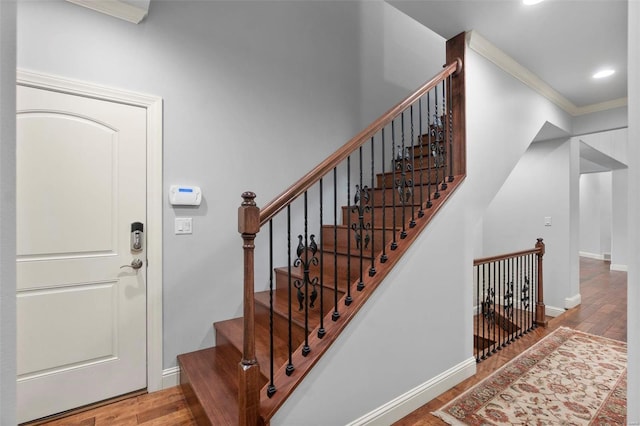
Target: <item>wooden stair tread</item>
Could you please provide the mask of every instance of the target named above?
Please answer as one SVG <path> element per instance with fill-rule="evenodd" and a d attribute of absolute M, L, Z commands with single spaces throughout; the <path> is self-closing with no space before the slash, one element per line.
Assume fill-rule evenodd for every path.
<path fill-rule="evenodd" d="M 242 353 L 243 344 L 242 340 L 243 336 L 243 317 L 232 319 L 214 323 L 216 333 L 222 334 L 235 349 Z M 256 340 L 255 338 L 256 350 L 256 357 L 258 362 L 261 366 L 261 372 L 265 373 L 269 371 L 268 367 L 270 362 L 269 355 L 270 351 L 269 332 L 269 327 L 261 322 L 256 321 L 255 326 Z M 279 366 L 285 364 L 288 358 L 288 340 L 278 335 L 273 335 L 274 345 L 274 365 Z M 293 349 L 295 350 L 299 344 L 293 343 Z"/>
<path fill-rule="evenodd" d="M 199 425 L 238 425 L 238 401 L 237 370 L 241 358 L 239 352 L 214 347 L 180 355 L 177 357 L 180 368 L 180 374 L 181 386 L 185 395 L 191 411 Z"/>
<path fill-rule="evenodd" d="M 286 319 L 288 316 L 288 291 L 285 289 L 276 289 L 273 296 L 274 312 L 280 315 Z M 310 314 L 308 317 L 308 327 L 309 331 L 313 330 L 320 324 L 320 289 L 318 289 L 318 298 L 315 302 L 314 307 L 310 309 Z M 298 304 L 295 290 L 291 293 L 292 301 L 292 309 L 291 311 L 293 323 L 304 329 L 305 317 L 304 311 L 297 310 L 297 304 Z M 323 316 L 332 311 L 334 305 L 333 292 L 325 289 L 322 293 L 324 301 L 323 306 L 324 312 Z M 258 292 L 254 295 L 256 302 L 268 308 L 270 304 L 270 291 Z M 338 291 L 338 301 L 342 298 L 343 293 Z"/>

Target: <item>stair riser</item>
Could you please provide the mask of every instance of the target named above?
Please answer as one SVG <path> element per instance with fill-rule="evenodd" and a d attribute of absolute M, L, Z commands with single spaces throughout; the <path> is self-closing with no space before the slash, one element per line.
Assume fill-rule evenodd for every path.
<path fill-rule="evenodd" d="M 337 227 L 336 235 L 334 235 L 334 226 L 325 226 L 322 230 L 322 239 L 324 246 L 322 247 L 331 252 L 335 246 L 338 253 L 347 253 L 349 239 L 350 241 L 350 249 L 352 254 L 357 255 L 359 254 L 359 249 L 357 245 L 356 236 L 353 230 L 343 227 Z M 373 242 L 369 242 L 365 252 L 370 254 L 372 246 L 375 253 L 382 250 L 383 242 L 383 231 L 380 229 L 376 229 L 371 233 Z M 386 244 L 392 239 L 392 231 L 384 231 L 384 244 Z M 337 245 L 335 240 L 337 236 Z"/>
<path fill-rule="evenodd" d="M 412 216 L 412 206 L 407 206 L 405 207 L 398 207 L 394 208 L 390 207 L 385 208 L 383 213 L 383 208 L 374 208 L 373 215 L 374 217 L 373 226 L 377 228 L 391 228 L 393 227 L 400 228 L 404 225 L 408 224 Z M 351 211 L 352 210 L 344 206 L 343 211 L 343 223 L 359 223 L 359 213 Z M 372 211 L 368 211 L 363 213 L 363 220 L 365 224 L 371 224 Z M 417 217 L 419 206 L 413 206 L 413 212 L 416 219 Z M 403 215 L 403 208 L 404 210 L 404 218 Z M 394 210 L 395 212 L 395 219 L 394 216 Z"/>
<path fill-rule="evenodd" d="M 380 188 L 373 191 L 373 205 L 377 207 L 385 206 L 389 207 L 395 205 L 397 206 L 402 204 L 401 194 L 402 193 L 395 188 L 392 187 L 385 189 Z M 433 194 L 437 188 L 435 184 L 430 185 L 426 184 L 421 185 L 417 184 L 413 186 L 413 199 L 409 201 L 415 205 L 419 205 L 421 200 L 425 204 L 429 198 L 429 190 Z"/>
<path fill-rule="evenodd" d="M 405 180 L 415 179 L 414 186 L 418 186 L 421 181 L 423 186 L 428 186 L 429 182 L 433 186 L 444 180 L 448 173 L 448 169 L 444 168 L 439 168 L 437 169 L 432 169 L 420 171 L 416 169 L 413 173 L 409 172 L 405 174 Z M 391 172 L 387 172 L 384 174 L 377 174 L 377 188 L 396 188 L 402 177 L 400 172 L 393 173 Z"/>
<path fill-rule="evenodd" d="M 349 256 L 342 254 L 338 254 L 334 259 L 334 255 L 325 251 L 323 261 L 323 278 L 325 285 L 332 285 L 334 281 L 334 277 L 337 263 L 337 276 L 340 283 L 349 277 L 349 281 L 356 279 L 359 275 L 360 259 L 356 256 Z M 316 278 L 320 279 L 320 254 L 317 254 L 318 261 L 318 265 L 310 265 L 309 270 L 310 279 Z M 303 266 L 292 267 L 292 281 L 303 278 Z M 370 263 L 370 258 L 365 257 L 362 262 L 365 266 L 365 274 Z M 279 283 L 287 285 L 288 279 Z M 351 268 L 348 270 L 348 263 L 350 263 Z M 286 271 L 283 276 L 287 277 Z M 349 271 L 351 275 L 346 275 Z M 366 255 L 371 253 L 363 253 Z"/>
<path fill-rule="evenodd" d="M 286 313 L 279 313 L 275 312 L 273 316 L 273 324 L 275 333 L 280 336 L 289 336 L 289 322 L 286 316 Z M 305 329 L 294 322 L 291 323 L 291 335 L 293 348 L 297 348 L 305 339 Z M 270 321 L 269 308 L 260 304 L 256 304 L 255 313 L 255 321 L 263 324 L 268 330 Z"/>

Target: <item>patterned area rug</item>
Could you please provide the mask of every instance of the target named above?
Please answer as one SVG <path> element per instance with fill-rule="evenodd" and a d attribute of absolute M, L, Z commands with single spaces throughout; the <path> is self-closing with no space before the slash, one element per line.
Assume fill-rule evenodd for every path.
<path fill-rule="evenodd" d="M 612 340 L 566 328 L 559 328 L 485 379 L 433 414 L 452 425 L 626 425 L 627 349 L 626 343 Z"/>

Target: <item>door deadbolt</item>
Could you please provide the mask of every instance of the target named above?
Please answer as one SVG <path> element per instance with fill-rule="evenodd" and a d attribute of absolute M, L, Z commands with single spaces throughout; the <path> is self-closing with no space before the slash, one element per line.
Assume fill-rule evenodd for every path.
<path fill-rule="evenodd" d="M 134 222 L 131 224 L 131 228 L 130 247 L 132 252 L 138 252 L 142 251 L 143 241 L 143 232 L 144 227 L 141 222 Z"/>

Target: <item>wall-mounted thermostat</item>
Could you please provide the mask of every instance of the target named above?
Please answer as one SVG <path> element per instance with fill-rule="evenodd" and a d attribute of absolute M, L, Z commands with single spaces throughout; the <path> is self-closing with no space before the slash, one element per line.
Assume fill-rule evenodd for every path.
<path fill-rule="evenodd" d="M 194 186 L 172 185 L 169 191 L 169 200 L 171 205 L 199 206 L 201 202 L 202 196 L 200 187 Z"/>

